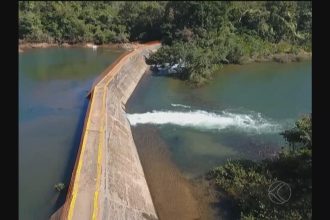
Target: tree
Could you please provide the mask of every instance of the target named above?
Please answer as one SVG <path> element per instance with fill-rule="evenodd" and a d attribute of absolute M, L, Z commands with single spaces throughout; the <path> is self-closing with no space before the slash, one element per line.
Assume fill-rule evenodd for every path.
<path fill-rule="evenodd" d="M 311 115 L 309 116 L 305 116 L 300 119 L 295 123 L 295 127 L 291 129 L 285 131 L 281 133 L 281 134 L 293 149 L 291 150 L 295 150 L 294 146 L 299 145 L 299 147 L 311 149 L 312 145 L 312 119 Z"/>
<path fill-rule="evenodd" d="M 131 41 L 139 41 L 162 40 L 163 44 L 171 46 L 176 45 L 172 49 L 172 54 L 177 48 L 177 43 L 189 43 L 190 47 L 187 52 L 191 54 L 198 69 L 183 68 L 185 73 L 183 79 L 196 82 L 196 78 L 204 82 L 215 67 L 224 63 L 241 63 L 244 59 L 276 53 L 297 51 L 301 49 L 311 51 L 311 27 L 312 11 L 310 2 L 279 2 L 275 1 L 263 2 L 235 2 L 213 1 L 155 1 L 109 2 L 101 1 L 97 2 L 89 1 L 80 2 L 74 1 L 66 2 L 60 1 L 56 2 L 19 2 L 19 38 L 32 42 L 38 42 L 77 43 L 91 41 L 98 44 L 104 44 L 112 42 L 119 43 Z"/>
<path fill-rule="evenodd" d="M 247 160 L 242 160 L 228 161 L 225 165 L 214 168 L 208 174 L 208 178 L 220 189 L 224 190 L 227 194 L 237 205 L 238 209 L 236 212 L 240 213 L 240 219 L 312 219 L 312 213 L 311 201 L 312 197 L 312 178 L 311 171 L 312 169 L 311 156 L 312 141 L 311 143 L 312 120 L 310 115 L 302 118 L 297 121 L 294 128 L 286 130 L 282 134 L 290 144 L 298 144 L 299 148 L 295 151 L 286 151 L 284 148 L 274 159 L 268 159 L 258 162 Z M 267 195 L 269 186 L 277 180 L 287 182 L 293 192 L 288 203 L 284 206 L 279 206 L 271 202 Z"/>

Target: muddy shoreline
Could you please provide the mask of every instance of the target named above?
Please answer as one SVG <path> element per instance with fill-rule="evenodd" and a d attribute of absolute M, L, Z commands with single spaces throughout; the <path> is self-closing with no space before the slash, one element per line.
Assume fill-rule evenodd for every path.
<path fill-rule="evenodd" d="M 56 43 L 32 43 L 19 41 L 18 53 L 21 53 L 27 50 L 35 48 L 55 48 L 53 47 L 62 48 L 75 48 L 79 47 L 86 48 L 92 48 L 96 46 L 98 48 L 121 49 L 128 50 L 133 50 L 139 47 L 142 44 L 137 42 L 121 43 L 112 43 L 99 45 L 95 45 L 92 43 L 82 43 L 72 44 L 64 43 L 60 44 Z M 238 64 L 246 64 L 256 62 L 268 62 L 273 61 L 281 63 L 297 62 L 310 59 L 312 58 L 312 52 L 301 51 L 297 53 L 277 53 L 263 56 L 249 57 L 242 57 Z"/>

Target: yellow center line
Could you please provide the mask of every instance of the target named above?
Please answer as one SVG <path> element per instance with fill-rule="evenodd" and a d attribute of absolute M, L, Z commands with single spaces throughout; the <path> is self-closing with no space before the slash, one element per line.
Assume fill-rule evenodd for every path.
<path fill-rule="evenodd" d="M 83 141 L 81 147 L 81 152 L 78 160 L 78 164 L 74 181 L 72 193 L 71 192 L 72 197 L 70 201 L 69 209 L 68 214 L 68 220 L 72 219 L 76 200 L 78 193 L 79 182 L 81 170 L 82 167 L 84 154 L 86 146 L 86 138 L 85 133 L 89 130 L 90 124 L 90 115 L 88 115 L 85 132 L 83 137 Z M 101 169 L 100 162 L 101 158 L 100 145 L 101 142 L 99 142 L 98 152 L 97 173 L 97 183 L 98 183 L 99 178 Z M 98 193 L 99 184 L 96 185 L 97 189 L 95 192 L 94 197 L 94 202 L 93 215 L 96 219 L 96 215 L 94 211 L 98 209 L 97 205 Z M 91 108 L 92 109 L 94 101 L 93 97 L 92 96 L 90 106 L 90 111 L 88 112 L 92 112 Z M 100 141 L 103 134 L 103 129 L 101 129 L 100 132 Z M 114 67 L 103 79 L 115 69 Z M 103 104 L 102 103 L 103 108 L 105 108 Z M 99 83 L 103 81 L 102 79 Z M 117 64 L 116 67 L 118 66 Z M 109 82 L 111 81 L 110 79 Z M 104 95 L 103 98 L 104 99 Z"/>
<path fill-rule="evenodd" d="M 97 167 L 96 188 L 94 194 L 92 219 L 94 220 L 97 219 L 98 209 L 98 202 L 100 182 L 101 169 L 102 151 L 102 145 L 104 138 L 104 119 L 106 103 L 105 102 L 106 92 L 105 90 L 108 86 L 112 79 L 113 79 L 114 75 L 110 75 L 110 78 L 106 84 L 106 85 L 99 89 L 104 89 L 102 99 L 101 124 L 99 140 L 97 158 Z M 89 130 L 90 124 L 90 114 L 92 111 L 94 101 L 92 95 L 91 100 L 90 107 L 85 130 L 83 136 L 84 134 L 83 141 L 81 147 L 81 151 L 78 162 L 72 193 L 71 192 L 72 197 L 70 201 L 69 209 L 68 214 L 68 220 L 71 220 L 73 216 L 73 213 L 78 192 L 79 183 L 81 170 L 83 162 L 83 158 L 86 146 L 86 138 L 85 133 Z M 148 47 L 149 45 L 139 47 L 137 50 L 132 51 L 119 61 L 119 63 L 103 77 L 103 79 L 99 81 L 98 85 L 110 74 L 121 67 L 123 62 L 138 51 L 139 49 Z M 98 86 L 96 84 L 95 88 Z M 96 91 L 94 90 L 93 94 Z"/>
<path fill-rule="evenodd" d="M 106 74 L 102 80 L 100 80 L 98 84 L 101 84 L 102 81 L 106 79 L 107 76 L 111 76 L 110 77 L 103 87 L 102 86 L 103 91 L 102 104 L 102 112 L 101 110 L 102 116 L 102 123 L 100 131 L 100 138 L 98 148 L 97 167 L 96 188 L 94 194 L 93 210 L 92 219 L 95 220 L 97 219 L 98 211 L 98 200 L 100 184 L 101 167 L 102 149 L 102 141 L 104 137 L 104 123 L 103 116 L 106 115 L 105 112 L 106 103 L 105 102 L 106 92 L 105 90 L 108 86 L 114 77 L 115 75 L 113 74 L 111 75 L 110 74 L 121 67 L 124 61 L 134 54 L 136 54 L 138 49 L 142 48 L 143 47 L 141 47 L 136 50 L 132 51 L 125 56 L 115 67 Z M 144 48 L 148 46 L 144 46 L 143 49 Z M 95 89 L 98 86 L 96 85 Z M 115 72 L 116 73 L 119 71 Z"/>
<path fill-rule="evenodd" d="M 102 124 L 101 124 L 98 148 L 97 165 L 97 171 L 96 184 L 96 188 L 94 193 L 94 197 L 93 210 L 92 219 L 95 220 L 97 219 L 98 209 L 98 199 L 100 183 L 101 168 L 102 150 L 104 138 L 104 123 L 105 123 L 103 119 L 104 119 L 105 111 L 105 104 L 106 106 L 105 100 L 106 92 L 104 87 L 101 89 L 103 90 L 102 103 L 102 107 L 101 116 L 102 114 L 101 121 Z"/>
<path fill-rule="evenodd" d="M 75 205 L 78 189 L 80 176 L 82 164 L 83 164 L 83 159 L 86 146 L 86 138 L 85 134 L 88 130 L 90 125 L 90 117 L 87 118 L 86 128 L 83 135 L 84 135 L 83 140 L 81 147 L 81 152 L 79 157 L 78 164 L 77 168 L 74 182 L 73 187 L 72 194 L 71 192 L 72 198 L 70 202 L 68 216 L 68 220 L 71 220 L 73 215 L 73 210 Z M 89 113 L 92 112 L 93 104 L 93 97 L 92 99 L 89 108 Z"/>
<path fill-rule="evenodd" d="M 106 115 L 105 109 L 106 105 L 105 99 L 106 95 L 106 91 L 104 90 L 108 87 L 109 83 L 113 80 L 114 74 L 112 74 L 108 80 L 109 81 L 105 83 L 106 85 L 99 89 L 103 89 L 102 105 L 102 109 L 101 114 L 102 115 L 101 122 L 102 124 L 100 130 L 100 135 L 98 148 L 97 165 L 96 190 L 95 188 L 93 206 L 92 219 L 95 220 L 97 219 L 98 211 L 98 202 L 100 183 L 101 168 L 102 150 L 102 145 L 104 138 L 104 124 L 105 120 L 102 119 L 104 119 L 104 115 Z M 132 53 L 127 54 L 127 56 L 118 63 L 115 68 L 112 69 L 99 83 L 100 83 L 110 74 L 114 72 L 114 70 L 119 68 L 123 62 L 128 56 L 129 55 L 131 56 L 135 51 L 130 52 Z"/>

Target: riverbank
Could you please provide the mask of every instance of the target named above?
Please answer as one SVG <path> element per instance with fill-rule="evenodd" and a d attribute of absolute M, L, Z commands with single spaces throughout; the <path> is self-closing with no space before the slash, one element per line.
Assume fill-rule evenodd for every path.
<path fill-rule="evenodd" d="M 133 50 L 137 48 L 143 44 L 137 42 L 121 43 L 113 43 L 98 45 L 91 43 L 79 43 L 75 44 L 61 43 L 63 44 L 55 43 L 36 43 L 24 42 L 20 41 L 18 49 L 19 53 L 21 53 L 27 50 L 35 48 L 51 48 L 55 47 L 62 48 L 72 48 L 76 47 L 89 48 L 103 48 L 116 49 Z M 278 53 L 261 56 L 243 57 L 239 60 L 239 64 L 246 64 L 256 62 L 260 63 L 261 62 L 268 62 L 273 61 L 281 63 L 299 62 L 300 61 L 307 60 L 312 58 L 312 52 L 307 52 L 302 50 L 297 53 Z"/>
<path fill-rule="evenodd" d="M 226 163 L 227 159 L 235 159 L 242 158 L 254 160 L 260 160 L 269 156 L 281 148 L 283 141 L 276 131 L 282 127 L 291 125 L 286 124 L 302 112 L 309 112 L 311 96 L 310 91 L 311 70 L 310 61 L 284 64 L 274 62 L 254 63 L 246 65 L 226 65 L 220 73 L 215 74 L 213 81 L 209 85 L 196 89 L 192 89 L 180 80 L 167 77 L 160 77 L 150 74 L 146 74 L 137 87 L 126 107 L 129 119 L 132 114 L 137 114 L 141 123 L 131 127 L 134 139 L 154 203 L 160 219 L 195 219 L 191 216 L 200 216 L 200 219 L 209 219 L 203 213 L 212 215 L 215 211 L 215 219 L 239 219 L 234 217 L 240 214 L 233 211 L 234 203 L 223 193 L 214 192 L 215 183 L 202 177 L 198 178 L 213 168 Z M 256 123 L 254 128 L 250 130 L 240 120 L 250 116 Z M 203 111 L 212 118 L 204 121 L 191 112 Z M 183 119 L 187 115 L 191 116 L 188 122 L 200 120 L 200 125 L 188 125 Z M 220 128 L 229 118 L 233 118 L 234 123 L 226 128 Z M 219 119 L 219 130 L 208 129 Z M 157 116 L 150 114 L 155 111 L 161 114 Z M 185 213 L 186 209 L 195 210 L 190 213 Z M 175 121 L 176 124 L 169 124 Z M 197 204 L 198 208 L 193 208 Z"/>
<path fill-rule="evenodd" d="M 123 43 L 113 43 L 100 45 L 96 45 L 92 43 L 83 43 L 71 44 L 65 43 L 61 44 L 57 43 L 44 43 L 46 42 L 40 43 L 20 42 L 19 41 L 19 45 L 18 49 L 19 53 L 21 53 L 27 50 L 37 48 L 64 48 L 72 48 L 76 47 L 89 48 L 100 48 L 119 49 L 132 50 L 137 48 L 143 44 L 137 42 Z"/>
<path fill-rule="evenodd" d="M 297 53 L 277 53 L 261 56 L 246 57 L 242 57 L 239 61 L 239 64 L 246 64 L 256 62 L 260 63 L 261 62 L 270 62 L 272 61 L 282 63 L 299 62 L 304 60 L 308 60 L 312 58 L 312 52 L 307 52 L 302 50 Z"/>

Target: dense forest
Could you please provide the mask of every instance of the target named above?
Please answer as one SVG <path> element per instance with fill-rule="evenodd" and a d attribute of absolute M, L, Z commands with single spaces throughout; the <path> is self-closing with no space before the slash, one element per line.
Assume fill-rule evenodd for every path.
<path fill-rule="evenodd" d="M 267 159 L 260 162 L 245 160 L 228 161 L 225 165 L 213 169 L 209 174 L 209 178 L 214 181 L 216 186 L 225 191 L 233 201 L 237 208 L 237 212 L 240 213 L 240 219 L 250 220 L 257 219 L 312 219 L 312 115 L 303 117 L 297 121 L 295 127 L 281 133 L 289 145 L 284 147 L 275 158 Z M 271 201 L 268 196 L 269 186 L 277 180 L 287 182 L 291 188 L 291 196 L 286 204 L 277 204 Z"/>
<path fill-rule="evenodd" d="M 278 53 L 291 53 L 296 54 L 302 51 L 311 51 L 312 25 L 312 4 L 308 1 L 301 2 L 281 1 L 252 2 L 196 1 L 126 1 L 105 1 L 91 2 L 85 1 L 30 2 L 19 2 L 19 39 L 24 42 L 67 43 L 71 44 L 87 42 L 92 42 L 96 44 L 119 43 L 138 41 L 142 42 L 154 40 L 161 40 L 164 46 L 148 60 L 149 64 L 160 65 L 169 64 L 178 66 L 175 77 L 188 80 L 197 85 L 202 84 L 211 78 L 213 71 L 223 64 L 230 63 L 244 63 L 252 58 L 263 57 Z"/>
<path fill-rule="evenodd" d="M 171 43 L 176 40 L 191 41 L 197 38 L 212 39 L 217 42 L 231 34 L 244 40 L 250 36 L 258 40 L 276 43 L 283 41 L 300 45 L 310 46 L 312 18 L 311 7 L 311 2 L 233 2 L 211 1 L 207 2 L 185 1 L 172 2 L 168 1 L 133 2 L 113 1 L 109 2 L 105 1 L 92 2 L 84 1 L 73 1 L 39 2 L 19 1 L 19 39 L 35 42 L 63 42 L 72 43 L 93 41 L 98 44 L 113 42 L 163 40 L 167 43 Z M 205 45 L 215 43 L 206 41 Z"/>

